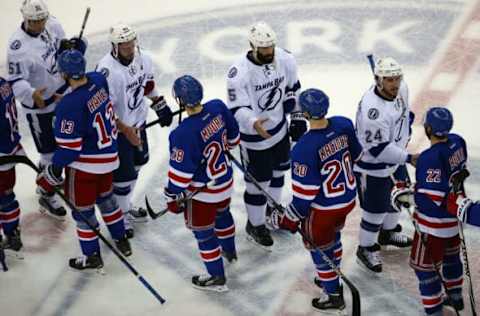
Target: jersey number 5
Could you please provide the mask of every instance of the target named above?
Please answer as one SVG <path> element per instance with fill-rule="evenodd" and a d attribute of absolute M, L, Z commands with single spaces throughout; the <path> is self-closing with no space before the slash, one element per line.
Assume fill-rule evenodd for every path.
<path fill-rule="evenodd" d="M 327 175 L 326 181 L 324 181 L 322 186 L 325 197 L 331 198 L 340 196 L 344 194 L 346 190 L 346 187 L 351 190 L 354 190 L 356 185 L 355 178 L 353 172 L 353 166 L 352 159 L 349 152 L 345 152 L 342 157 L 342 160 L 332 160 L 323 165 L 321 172 L 322 175 Z"/>

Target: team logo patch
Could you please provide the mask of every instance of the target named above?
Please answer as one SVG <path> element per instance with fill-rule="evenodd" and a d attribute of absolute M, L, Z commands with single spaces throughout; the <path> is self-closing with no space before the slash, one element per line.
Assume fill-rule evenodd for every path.
<path fill-rule="evenodd" d="M 236 67 L 232 67 L 229 71 L 228 76 L 229 78 L 233 78 L 237 75 L 238 71 Z"/>
<path fill-rule="evenodd" d="M 99 71 L 100 73 L 104 75 L 105 78 L 108 78 L 109 74 L 109 70 L 106 68 L 101 68 Z"/>
<path fill-rule="evenodd" d="M 371 108 L 370 110 L 369 108 L 368 114 L 368 118 L 372 120 L 376 120 L 379 116 L 379 110 L 375 108 Z"/>
<path fill-rule="evenodd" d="M 12 42 L 10 46 L 11 49 L 14 50 L 18 50 L 21 46 L 22 45 L 20 41 L 21 40 L 16 40 Z"/>

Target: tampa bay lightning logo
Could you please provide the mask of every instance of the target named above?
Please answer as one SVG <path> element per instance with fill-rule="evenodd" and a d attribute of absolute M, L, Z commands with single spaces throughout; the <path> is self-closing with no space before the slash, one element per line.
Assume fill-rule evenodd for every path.
<path fill-rule="evenodd" d="M 108 78 L 109 74 L 109 69 L 107 68 L 102 68 L 98 71 L 106 78 Z"/>
<path fill-rule="evenodd" d="M 379 110 L 375 108 L 371 108 L 370 110 L 369 108 L 368 114 L 368 118 L 372 120 L 376 120 L 379 116 Z"/>
<path fill-rule="evenodd" d="M 10 46 L 11 49 L 14 50 L 18 50 L 21 46 L 22 45 L 20 41 L 21 40 L 16 40 L 12 42 Z"/>
<path fill-rule="evenodd" d="M 258 106 L 262 111 L 269 111 L 273 110 L 282 99 L 283 93 L 282 89 L 278 87 L 274 87 L 271 89 L 264 92 L 260 97 L 258 101 Z"/>

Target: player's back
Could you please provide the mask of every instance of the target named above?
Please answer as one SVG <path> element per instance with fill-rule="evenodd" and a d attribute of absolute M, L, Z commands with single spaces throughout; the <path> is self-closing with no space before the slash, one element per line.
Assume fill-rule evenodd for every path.
<path fill-rule="evenodd" d="M 417 161 L 416 170 L 415 202 L 417 206 L 415 216 L 419 224 L 422 231 L 441 237 L 451 237 L 458 233 L 457 220 L 454 216 L 448 213 L 446 209 L 446 197 L 451 188 L 450 177 L 456 172 L 464 168 L 467 160 L 467 150 L 465 141 L 461 136 L 452 133 L 448 135 L 448 141 L 434 144 L 429 148 L 422 152 Z"/>
<path fill-rule="evenodd" d="M 18 128 L 17 113 L 14 95 L 10 85 L 4 78 L 0 77 L 0 153 L 7 154 L 14 152 L 20 140 L 20 136 L 18 132 Z"/>
<path fill-rule="evenodd" d="M 87 80 L 87 84 L 79 87 L 63 97 L 56 109 L 56 121 L 55 136 L 58 142 L 68 140 L 68 128 L 76 131 L 70 135 L 74 138 L 81 137 L 80 157 L 71 166 L 81 170 L 93 173 L 101 173 L 113 171 L 118 166 L 117 147 L 117 133 L 113 106 L 110 101 L 107 81 L 101 73 L 95 72 L 86 73 Z"/>
<path fill-rule="evenodd" d="M 300 184 L 307 184 L 314 183 L 321 185 L 313 201 L 311 207 L 321 210 L 334 209 L 343 207 L 354 202 L 356 197 L 356 183 L 352 168 L 354 160 L 358 159 L 362 151 L 362 149 L 356 138 L 352 122 L 346 118 L 338 116 L 328 118 L 329 125 L 323 129 L 312 129 L 301 138 L 292 151 L 292 161 L 294 192 L 296 182 Z M 302 164 L 297 163 L 303 160 L 308 169 L 314 170 L 305 170 L 302 177 Z"/>

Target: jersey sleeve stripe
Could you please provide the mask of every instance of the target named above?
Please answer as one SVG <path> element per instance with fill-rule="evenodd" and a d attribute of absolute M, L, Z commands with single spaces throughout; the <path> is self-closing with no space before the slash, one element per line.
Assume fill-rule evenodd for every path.
<path fill-rule="evenodd" d="M 229 147 L 233 147 L 239 144 L 240 142 L 240 134 L 238 134 L 236 138 L 232 139 L 228 139 L 228 143 Z"/>

